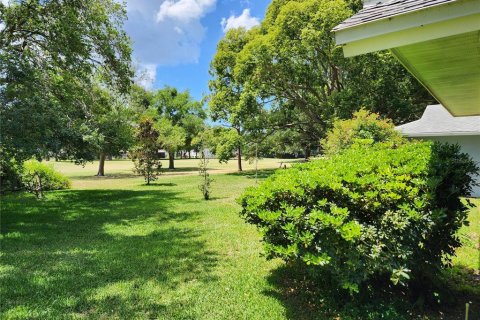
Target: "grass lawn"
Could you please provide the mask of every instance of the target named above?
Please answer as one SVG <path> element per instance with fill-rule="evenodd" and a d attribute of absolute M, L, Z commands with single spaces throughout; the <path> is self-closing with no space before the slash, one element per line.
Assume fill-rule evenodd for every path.
<path fill-rule="evenodd" d="M 359 319 L 345 307 L 341 312 L 332 309 L 301 285 L 303 274 L 287 267 L 279 260 L 268 261 L 263 257 L 259 235 L 253 226 L 245 224 L 238 214 L 239 208 L 235 201 L 245 187 L 256 184 L 253 172 L 240 174 L 224 172 L 235 170 L 234 161 L 222 168 L 212 159 L 212 166 L 219 171 L 214 177 L 212 201 L 203 201 L 197 186 L 200 180 L 195 171 L 197 160 L 178 160 L 176 173 L 166 173 L 152 186 L 143 186 L 143 179 L 132 175 L 130 161 L 107 161 L 106 172 L 110 177 L 102 178 L 92 177 L 96 172 L 96 163 L 83 168 L 64 162 L 54 164 L 57 169 L 72 177 L 74 189 L 65 191 L 49 192 L 45 200 L 37 201 L 29 194 L 13 194 L 1 198 L 0 318 L 5 319 L 300 319 Z M 479 296 L 479 261 L 480 209 L 473 209 L 470 216 L 471 225 L 461 231 L 466 244 L 459 252 L 455 268 L 447 276 L 455 281 L 458 291 L 465 295 L 461 299 Z M 278 168 L 279 160 L 264 159 L 259 164 L 261 179 L 272 173 L 266 168 Z M 456 319 L 459 313 L 445 314 L 445 319 Z"/>

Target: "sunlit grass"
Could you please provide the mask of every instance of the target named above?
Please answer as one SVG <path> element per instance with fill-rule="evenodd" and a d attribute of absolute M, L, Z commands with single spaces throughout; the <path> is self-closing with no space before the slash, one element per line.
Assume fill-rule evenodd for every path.
<path fill-rule="evenodd" d="M 254 172 L 221 174 L 215 174 L 211 201 L 204 201 L 198 187 L 201 178 L 194 173 L 187 175 L 162 175 L 153 186 L 145 186 L 142 178 L 124 174 L 132 170 L 130 161 L 111 161 L 106 167 L 113 177 L 101 178 L 93 177 L 96 169 L 95 164 L 85 168 L 62 162 L 54 164 L 73 179 L 75 189 L 48 193 L 45 200 L 37 201 L 32 195 L 16 193 L 1 198 L 0 318 L 9 319 L 334 319 L 355 319 L 355 310 L 346 309 L 336 312 L 319 300 L 311 301 L 312 294 L 301 285 L 303 275 L 278 260 L 268 261 L 263 257 L 260 236 L 253 226 L 245 224 L 238 214 L 240 208 L 235 200 L 245 188 L 255 184 Z M 451 274 L 465 293 L 473 292 L 475 283 L 468 283 L 468 277 L 478 271 L 478 241 L 480 212 L 474 208 L 470 216 L 471 226 L 461 230 L 462 237 L 468 239 L 455 260 L 456 270 Z M 258 175 L 261 180 L 270 174 L 272 170 L 261 170 Z M 276 167 L 278 160 L 265 160 L 265 166 Z M 195 160 L 185 160 L 185 168 L 192 166 Z"/>
<path fill-rule="evenodd" d="M 71 177 L 79 177 L 94 176 L 98 170 L 98 161 L 89 162 L 84 165 L 76 165 L 72 162 L 68 161 L 49 161 L 54 165 L 55 169 Z M 260 169 L 275 169 L 281 166 L 289 166 L 293 163 L 302 161 L 302 159 L 289 159 L 267 158 L 258 159 L 258 164 L 254 161 L 243 161 L 242 166 L 245 171 L 250 171 L 256 168 Z M 132 160 L 116 160 L 108 161 L 107 159 L 105 166 L 105 175 L 109 175 L 127 177 L 133 174 L 134 167 Z M 196 172 L 198 171 L 199 159 L 176 159 L 175 164 L 176 170 L 168 170 L 168 160 L 162 160 L 162 166 L 166 175 Z M 226 173 L 226 171 L 232 172 L 237 171 L 237 163 L 236 159 L 232 159 L 226 163 L 221 163 L 216 159 L 210 159 L 208 166 L 212 174 L 219 173 Z"/>

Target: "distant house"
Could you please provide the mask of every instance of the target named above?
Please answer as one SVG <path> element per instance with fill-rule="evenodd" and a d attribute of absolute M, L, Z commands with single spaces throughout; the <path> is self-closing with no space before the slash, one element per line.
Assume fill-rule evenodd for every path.
<path fill-rule="evenodd" d="M 397 130 L 407 137 L 423 139 L 459 144 L 463 152 L 468 153 L 480 166 L 480 116 L 456 117 L 452 116 L 442 105 L 429 105 L 426 109 L 421 119 L 397 127 Z M 480 197 L 480 187 L 475 187 L 472 194 L 475 197 Z M 480 183 L 480 177 L 476 176 L 477 182 Z"/>

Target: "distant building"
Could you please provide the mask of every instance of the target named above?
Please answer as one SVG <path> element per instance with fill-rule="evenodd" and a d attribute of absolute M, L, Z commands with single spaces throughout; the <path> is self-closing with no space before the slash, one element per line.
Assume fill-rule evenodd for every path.
<path fill-rule="evenodd" d="M 183 158 L 194 158 L 192 159 L 200 158 L 202 152 L 198 152 L 194 150 L 190 150 L 192 151 L 181 151 L 183 155 L 182 159 Z M 163 149 L 159 149 L 161 150 L 158 150 L 158 154 L 159 158 L 163 159 L 167 159 L 169 156 L 169 152 Z M 210 150 L 206 149 L 205 151 L 205 155 L 207 159 L 211 159 L 215 158 L 215 156 Z"/>

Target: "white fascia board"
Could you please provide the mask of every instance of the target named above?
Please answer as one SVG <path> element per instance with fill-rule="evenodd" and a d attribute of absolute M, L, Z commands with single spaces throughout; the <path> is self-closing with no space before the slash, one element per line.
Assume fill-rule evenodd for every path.
<path fill-rule="evenodd" d="M 391 17 L 370 22 L 339 30 L 335 32 L 336 43 L 340 45 L 344 45 L 346 57 L 379 50 L 388 49 L 397 46 L 410 44 L 418 42 L 431 40 L 442 37 L 449 36 L 461 33 L 474 31 L 480 29 L 480 0 L 459 0 L 441 5 L 431 7 Z M 375 49 L 370 49 L 368 45 L 375 45 Z M 388 44 L 380 45 L 385 40 Z M 407 41 L 413 37 L 414 39 Z"/>
<path fill-rule="evenodd" d="M 457 18 L 432 24 L 419 26 L 404 30 L 364 39 L 347 43 L 343 47 L 345 57 L 349 57 L 366 53 L 388 49 L 432 40 L 436 39 L 480 30 L 480 12 L 469 16 Z"/>
<path fill-rule="evenodd" d="M 412 28 L 470 15 L 480 12 L 480 0 L 458 0 L 410 12 L 364 23 L 336 31 L 335 34 L 337 44 L 343 44 L 368 38 Z"/>

